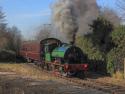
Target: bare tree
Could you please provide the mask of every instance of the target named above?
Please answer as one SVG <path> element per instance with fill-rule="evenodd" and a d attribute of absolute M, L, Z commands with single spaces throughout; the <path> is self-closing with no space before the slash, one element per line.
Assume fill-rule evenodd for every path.
<path fill-rule="evenodd" d="M 8 49 L 15 51 L 18 55 L 21 43 L 21 37 L 22 39 L 21 35 L 21 31 L 15 26 L 14 26 L 10 28 L 8 28 L 8 35 L 9 33 L 8 37 L 9 41 L 8 39 Z"/>
<path fill-rule="evenodd" d="M 43 39 L 51 37 L 51 34 L 52 28 L 51 24 L 44 24 L 41 28 L 40 26 L 40 30 L 39 28 L 37 35 L 36 33 L 36 40 L 39 41 L 43 40 Z"/>
<path fill-rule="evenodd" d="M 5 19 L 5 16 L 3 12 L 1 6 L 0 9 L 0 23 L 4 23 Z"/>
<path fill-rule="evenodd" d="M 19 52 L 19 48 L 21 43 L 21 35 L 20 30 L 17 30 L 19 29 L 15 26 L 11 27 L 11 28 L 6 26 L 8 25 L 5 23 L 5 16 L 6 18 L 5 13 L 2 12 L 2 8 L 0 6 L 0 41 L 1 39 L 0 46 L 0 50 L 4 49 L 9 50 L 15 51 L 17 54 Z"/>
<path fill-rule="evenodd" d="M 117 5 L 119 9 L 120 15 L 123 20 L 125 20 L 125 15 L 124 17 L 125 13 L 125 0 L 117 0 L 116 3 L 117 1 Z"/>
<path fill-rule="evenodd" d="M 6 29 L 5 16 L 3 12 L 2 13 L 2 8 L 0 6 L 0 40 L 2 40 L 0 43 L 0 49 L 2 49 L 6 46 L 7 42 L 7 38 L 5 38 L 6 34 Z"/>

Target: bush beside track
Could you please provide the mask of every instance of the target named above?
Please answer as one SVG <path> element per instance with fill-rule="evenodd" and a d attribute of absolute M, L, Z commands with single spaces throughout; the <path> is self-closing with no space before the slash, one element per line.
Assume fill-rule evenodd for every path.
<path fill-rule="evenodd" d="M 16 53 L 12 51 L 8 50 L 0 50 L 0 62 L 14 62 L 16 59 Z"/>

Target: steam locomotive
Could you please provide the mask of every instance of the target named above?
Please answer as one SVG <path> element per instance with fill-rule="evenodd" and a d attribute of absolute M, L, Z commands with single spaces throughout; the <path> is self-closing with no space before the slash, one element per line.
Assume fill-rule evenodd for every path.
<path fill-rule="evenodd" d="M 64 43 L 63 44 L 60 40 L 53 38 L 49 38 L 42 40 L 40 43 L 36 42 L 24 42 L 22 45 L 20 52 L 20 54 L 30 62 L 34 62 L 39 66 L 40 66 L 44 69 L 51 71 L 53 71 L 55 73 L 60 74 L 66 76 L 77 76 L 81 78 L 84 78 L 84 72 L 87 71 L 88 67 L 88 64 L 86 62 L 86 56 L 85 56 L 80 48 L 75 46 L 75 45 Z"/>

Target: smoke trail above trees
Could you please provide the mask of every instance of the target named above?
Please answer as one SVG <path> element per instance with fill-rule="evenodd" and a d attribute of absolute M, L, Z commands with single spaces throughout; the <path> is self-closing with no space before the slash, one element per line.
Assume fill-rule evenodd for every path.
<path fill-rule="evenodd" d="M 64 36 L 62 37 L 66 37 L 69 41 L 73 41 L 74 38 L 75 40 L 76 34 L 79 35 L 84 35 L 93 31 L 90 30 L 90 26 L 89 26 L 92 22 L 94 20 L 99 16 L 102 16 L 111 22 L 115 25 L 118 25 L 120 22 L 120 20 L 116 13 L 108 8 L 102 8 L 99 6 L 97 4 L 96 0 L 57 0 L 53 5 L 52 9 L 53 15 L 52 13 L 54 26 L 58 27 L 57 28 L 57 31 L 61 31 L 57 33 Z"/>
<path fill-rule="evenodd" d="M 53 10 L 53 16 L 54 22 L 57 27 L 59 30 L 60 31 L 65 33 L 67 38 L 68 38 L 69 42 L 71 42 L 75 43 L 75 40 L 76 34 L 78 30 L 77 14 L 77 11 L 73 1 L 71 0 L 59 0 L 61 1 L 57 1 L 54 5 Z"/>
<path fill-rule="evenodd" d="M 96 0 L 75 0 L 77 8 L 77 9 L 79 12 L 79 34 L 82 35 L 83 35 L 87 33 L 91 31 L 90 30 L 89 27 L 90 29 L 89 24 L 91 24 L 94 19 L 96 19 L 99 14 L 99 8 L 96 2 Z"/>

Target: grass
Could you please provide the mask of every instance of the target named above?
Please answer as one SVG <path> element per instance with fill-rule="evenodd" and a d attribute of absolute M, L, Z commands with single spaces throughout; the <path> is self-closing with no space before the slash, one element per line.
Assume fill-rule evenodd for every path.
<path fill-rule="evenodd" d="M 50 78 L 50 75 L 48 75 L 40 70 L 34 67 L 28 66 L 27 64 L 23 64 L 22 62 L 22 64 L 18 64 L 6 63 L 0 63 L 0 71 L 9 72 L 15 72 L 17 74 L 24 76 L 30 77 L 34 79 L 50 80 L 52 80 L 57 79 L 53 76 L 54 77 L 51 76 Z"/>
<path fill-rule="evenodd" d="M 117 71 L 114 75 L 113 73 L 113 77 L 117 79 L 124 79 L 124 73 L 119 71 Z"/>
<path fill-rule="evenodd" d="M 43 80 L 55 80 L 60 82 L 60 81 L 64 82 L 60 79 L 60 80 L 53 76 L 47 74 L 43 72 L 39 69 L 36 67 L 29 66 L 28 64 L 23 64 L 25 63 L 19 64 L 15 64 L 17 63 L 13 64 L 15 63 L 0 63 L 0 71 L 7 72 L 13 72 L 20 75 L 25 77 L 25 76 L 29 78 Z M 118 75 L 114 75 L 114 78 L 106 78 L 108 79 L 102 78 L 97 79 L 100 81 L 101 81 L 114 84 L 116 85 L 120 85 L 124 86 L 125 82 L 125 80 L 119 79 L 117 78 L 122 78 L 123 76 L 123 74 L 119 73 L 116 74 Z"/>

